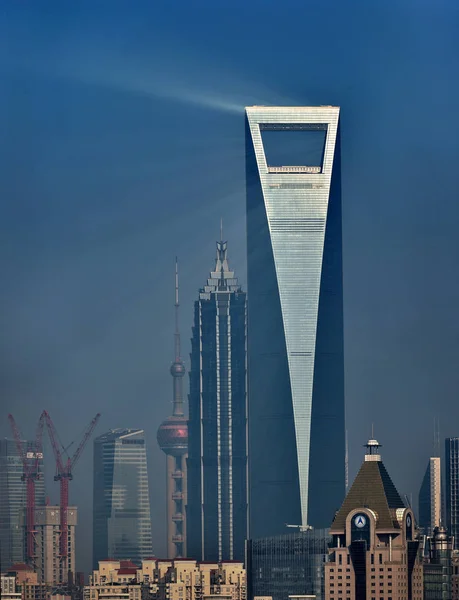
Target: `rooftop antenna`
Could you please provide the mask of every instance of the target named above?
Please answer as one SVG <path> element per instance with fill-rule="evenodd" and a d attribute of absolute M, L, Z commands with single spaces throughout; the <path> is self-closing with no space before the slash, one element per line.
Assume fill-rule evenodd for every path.
<path fill-rule="evenodd" d="M 346 428 L 345 435 L 345 486 L 346 496 L 348 491 L 349 485 L 349 465 L 348 444 L 348 432 Z"/>
<path fill-rule="evenodd" d="M 175 355 L 177 361 L 180 357 L 181 350 L 180 347 L 179 319 L 179 292 L 178 269 L 178 260 L 176 255 L 175 260 L 175 313 L 175 332 L 174 336 L 175 346 Z"/>
<path fill-rule="evenodd" d="M 220 223 L 220 241 L 223 241 L 223 220 L 221 216 Z"/>
<path fill-rule="evenodd" d="M 185 366 L 181 357 L 181 343 L 179 325 L 179 287 L 178 264 L 178 260 L 176 256 L 175 261 L 175 331 L 174 336 L 175 356 L 175 360 L 171 367 L 170 372 L 173 378 L 173 416 L 183 416 L 183 386 L 182 379 L 185 374 Z"/>
<path fill-rule="evenodd" d="M 440 438 L 439 419 L 434 417 L 434 425 L 433 446 L 433 456 L 435 457 L 439 457 L 440 455 Z"/>

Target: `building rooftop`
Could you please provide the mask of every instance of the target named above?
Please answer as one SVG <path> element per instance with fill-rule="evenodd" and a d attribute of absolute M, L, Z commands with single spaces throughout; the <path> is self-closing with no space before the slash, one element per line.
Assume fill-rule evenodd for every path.
<path fill-rule="evenodd" d="M 95 439 L 95 442 L 101 442 L 115 440 L 129 437 L 134 436 L 143 437 L 144 433 L 143 429 L 118 428 L 119 429 L 111 429 L 106 433 L 99 436 Z"/>
<path fill-rule="evenodd" d="M 377 527 L 383 529 L 398 529 L 399 525 L 396 514 L 397 509 L 406 507 L 381 460 L 365 460 L 362 465 L 341 507 L 336 515 L 331 528 L 331 532 L 344 530 L 347 516 L 352 510 L 359 508 L 369 508 L 377 514 Z M 371 455 L 367 454 L 366 458 Z"/>

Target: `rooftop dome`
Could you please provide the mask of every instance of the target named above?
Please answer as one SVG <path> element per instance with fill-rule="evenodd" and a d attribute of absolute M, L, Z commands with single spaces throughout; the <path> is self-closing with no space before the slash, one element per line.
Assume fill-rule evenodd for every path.
<path fill-rule="evenodd" d="M 165 420 L 160 426 L 157 433 L 157 441 L 162 450 L 167 454 L 177 456 L 185 454 L 188 450 L 188 436 L 187 419 L 183 416 L 172 416 Z"/>

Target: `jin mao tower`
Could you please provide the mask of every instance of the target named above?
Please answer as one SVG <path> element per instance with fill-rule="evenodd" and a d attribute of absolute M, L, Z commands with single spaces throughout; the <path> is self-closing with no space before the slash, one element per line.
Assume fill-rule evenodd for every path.
<path fill-rule="evenodd" d="M 227 245 L 222 236 L 217 248 L 215 265 L 195 304 L 191 359 L 189 410 L 188 504 L 187 509 L 188 537 L 188 554 L 194 558 L 207 561 L 244 560 L 244 543 L 247 536 L 248 519 L 247 478 L 247 401 L 246 378 L 246 295 L 239 284 L 234 272 L 230 270 L 227 257 Z"/>

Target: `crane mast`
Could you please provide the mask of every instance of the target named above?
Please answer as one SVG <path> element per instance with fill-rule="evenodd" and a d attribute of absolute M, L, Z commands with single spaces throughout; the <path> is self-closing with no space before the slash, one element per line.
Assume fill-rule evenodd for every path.
<path fill-rule="evenodd" d="M 9 413 L 8 418 L 13 434 L 17 450 L 23 466 L 23 471 L 22 480 L 26 482 L 26 560 L 29 564 L 33 564 L 35 560 L 35 482 L 42 477 L 39 468 L 39 463 L 43 456 L 42 442 L 44 422 L 44 418 L 43 413 L 40 417 L 37 428 L 36 433 L 35 443 L 31 450 L 25 450 L 18 427 L 13 416 Z"/>

